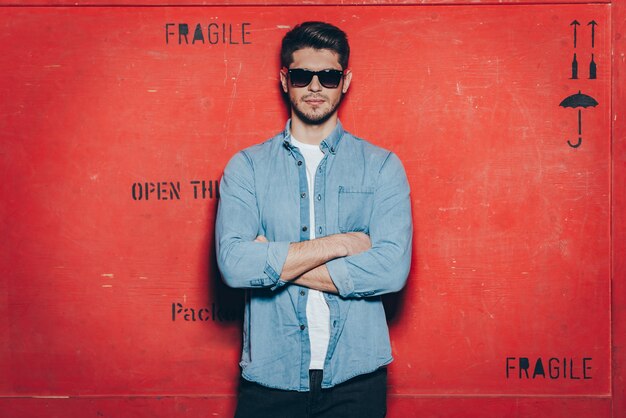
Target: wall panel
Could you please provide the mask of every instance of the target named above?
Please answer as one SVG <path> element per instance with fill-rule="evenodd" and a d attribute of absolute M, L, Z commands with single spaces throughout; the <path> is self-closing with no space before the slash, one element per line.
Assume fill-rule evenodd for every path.
<path fill-rule="evenodd" d="M 0 219 L 5 250 L 0 261 L 0 413 L 9 416 L 217 416 L 232 415 L 237 380 L 243 294 L 226 288 L 218 279 L 214 256 L 213 228 L 221 173 L 226 162 L 239 149 L 266 139 L 283 128 L 287 114 L 278 86 L 278 46 L 283 34 L 296 22 L 316 18 L 340 25 L 351 37 L 354 82 L 339 114 L 347 130 L 400 154 L 411 183 L 415 227 L 413 265 L 406 289 L 386 299 L 395 361 L 390 368 L 390 416 L 455 416 L 618 417 L 611 409 L 611 210 L 611 101 L 622 92 L 611 79 L 612 4 L 401 5 L 329 6 L 85 7 L 33 7 L 2 7 L 0 80 L 6 99 L 0 103 L 1 148 Z M 581 92 L 598 103 L 591 107 L 563 102 Z M 623 171 L 613 172 L 613 193 L 620 200 Z M 624 278 L 613 270 L 613 284 Z"/>

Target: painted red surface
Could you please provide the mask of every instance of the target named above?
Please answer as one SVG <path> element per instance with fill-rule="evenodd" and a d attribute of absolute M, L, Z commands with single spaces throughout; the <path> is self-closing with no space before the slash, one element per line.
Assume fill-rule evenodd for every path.
<path fill-rule="evenodd" d="M 186 0 L 182 1 L 168 0 L 79 0 L 0 0 L 0 5 L 19 6 L 177 6 L 250 6 L 300 6 L 305 2 L 296 0 L 289 1 L 285 0 Z M 514 5 L 525 4 L 571 4 L 586 3 L 609 4 L 612 0 L 307 0 L 305 5 L 329 5 L 346 6 L 415 5 L 471 5 L 475 6 L 495 4 L 510 4 Z"/>
<path fill-rule="evenodd" d="M 390 368 L 390 417 L 620 417 L 624 410 L 622 373 L 623 321 L 624 252 L 624 134 L 618 118 L 624 92 L 616 81 L 624 65 L 618 53 L 611 73 L 611 47 L 623 53 L 623 6 L 604 4 L 506 5 L 498 6 L 186 7 L 2 7 L 0 82 L 6 99 L 0 102 L 1 148 L 0 216 L 4 246 L 0 272 L 0 417 L 232 416 L 240 347 L 241 295 L 219 283 L 213 256 L 213 225 L 217 201 L 216 182 L 232 153 L 281 131 L 287 116 L 278 86 L 278 43 L 295 22 L 316 18 L 341 25 L 351 38 L 354 83 L 339 115 L 347 129 L 401 155 L 411 183 L 415 226 L 413 265 L 407 289 L 387 301 L 395 363 Z M 579 91 L 593 97 L 599 105 L 581 109 L 582 146 L 569 147 L 578 137 L 578 109 L 559 107 L 560 101 Z M 180 23 L 189 24 L 188 44 L 178 44 Z M 576 52 L 579 79 L 571 79 L 572 53 Z M 597 79 L 588 79 L 591 53 L 597 66 Z M 199 22 L 205 42 L 190 43 Z M 579 21 L 574 49 L 572 20 Z M 611 363 L 612 340 L 619 363 Z M 597 22 L 591 47 L 591 20 Z"/>
<path fill-rule="evenodd" d="M 623 86 L 626 72 L 626 39 L 624 35 L 626 31 L 626 4 L 619 2 L 614 5 L 613 10 L 613 73 L 613 116 L 612 181 L 612 241 L 613 245 L 612 252 L 612 338 L 613 348 L 612 352 L 613 370 L 612 378 L 613 416 L 618 417 L 624 414 L 626 410 L 626 386 L 624 369 L 626 364 L 626 259 L 626 215 L 624 209 L 626 205 L 626 125 L 623 116 L 626 112 L 626 90 Z"/>

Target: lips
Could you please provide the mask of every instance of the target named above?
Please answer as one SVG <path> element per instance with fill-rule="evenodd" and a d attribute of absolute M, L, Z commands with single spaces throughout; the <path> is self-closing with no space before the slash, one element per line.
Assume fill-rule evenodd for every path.
<path fill-rule="evenodd" d="M 308 98 L 303 100 L 306 103 L 310 105 L 317 106 L 322 104 L 326 101 L 322 98 Z"/>
<path fill-rule="evenodd" d="M 306 99 L 304 102 L 312 106 L 318 106 L 324 103 L 324 99 Z"/>

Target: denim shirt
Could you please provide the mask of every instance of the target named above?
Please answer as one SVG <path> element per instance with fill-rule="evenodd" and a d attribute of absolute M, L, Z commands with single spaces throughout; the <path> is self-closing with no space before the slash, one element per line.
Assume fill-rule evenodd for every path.
<path fill-rule="evenodd" d="M 218 265 L 225 283 L 231 287 L 247 289 L 243 329 L 243 350 L 240 364 L 243 378 L 271 388 L 301 391 L 309 391 L 310 348 L 306 316 L 307 288 L 284 282 L 280 278 L 290 243 L 309 239 L 309 228 L 315 228 L 316 237 L 361 230 L 369 235 L 373 247 L 361 253 L 328 261 L 326 265 L 339 294 L 324 294 L 330 310 L 330 339 L 324 366 L 322 388 L 328 388 L 361 374 L 369 373 L 392 361 L 391 350 L 385 314 L 380 295 L 399 291 L 405 284 L 409 271 L 411 255 L 412 221 L 409 184 L 402 164 L 396 155 L 344 131 L 340 122 L 320 146 L 325 155 L 316 172 L 313 190 L 308 190 L 304 158 L 291 142 L 289 121 L 285 130 L 269 140 L 239 152 L 227 163 L 220 185 L 220 199 L 216 224 L 216 245 Z M 310 225 L 308 193 L 315 193 L 315 225 Z M 270 242 L 253 242 L 258 235 L 264 235 Z"/>

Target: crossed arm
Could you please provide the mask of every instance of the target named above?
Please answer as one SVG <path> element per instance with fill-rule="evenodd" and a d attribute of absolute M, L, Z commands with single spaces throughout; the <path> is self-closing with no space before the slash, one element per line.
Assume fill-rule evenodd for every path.
<path fill-rule="evenodd" d="M 288 283 L 296 284 L 318 290 L 336 293 L 343 297 L 350 298 L 368 297 L 398 291 L 404 286 L 410 268 L 412 223 L 408 180 L 398 157 L 391 153 L 380 168 L 378 186 L 375 191 L 368 236 L 360 232 L 341 233 L 303 242 L 269 241 L 262 236 L 252 163 L 245 153 L 239 153 L 227 164 L 220 186 L 220 196 L 216 225 L 216 239 L 217 261 L 224 280 L 229 286 L 237 288 L 252 288 L 267 287 L 274 290 Z"/>
<path fill-rule="evenodd" d="M 338 294 L 338 290 L 334 283 L 326 266 L 326 262 L 336 258 L 357 254 L 372 247 L 369 236 L 360 232 L 349 232 L 351 233 L 337 234 L 308 241 L 290 243 L 286 259 L 280 276 L 281 280 L 316 290 Z M 259 235 L 254 242 L 268 243 L 266 237 Z"/>

